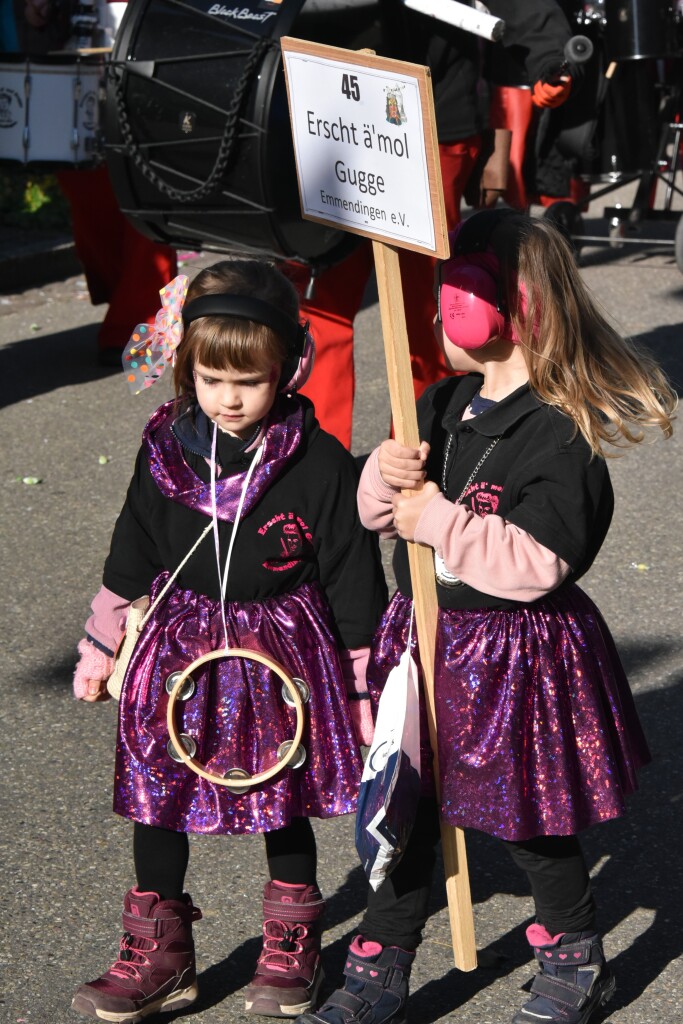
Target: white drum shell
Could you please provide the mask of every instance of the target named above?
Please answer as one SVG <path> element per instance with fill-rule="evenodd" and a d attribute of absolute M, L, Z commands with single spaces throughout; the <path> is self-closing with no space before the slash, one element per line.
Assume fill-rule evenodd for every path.
<path fill-rule="evenodd" d="M 23 62 L 0 63 L 0 158 L 25 163 L 73 164 L 82 165 L 94 162 L 97 156 L 99 131 L 100 89 L 103 72 L 102 62 L 89 60 L 70 63 L 51 63 L 28 60 Z"/>

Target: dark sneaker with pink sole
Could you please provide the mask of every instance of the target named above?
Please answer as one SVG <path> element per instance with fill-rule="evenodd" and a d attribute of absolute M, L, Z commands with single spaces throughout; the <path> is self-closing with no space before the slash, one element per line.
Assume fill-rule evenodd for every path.
<path fill-rule="evenodd" d="M 344 971 L 345 978 L 344 987 L 334 992 L 318 1011 L 303 1015 L 296 1024 L 405 1024 L 410 974 L 415 954 L 395 946 L 385 947 L 356 935 L 347 954 Z"/>
<path fill-rule="evenodd" d="M 512 1024 L 587 1024 L 595 1012 L 613 996 L 616 986 L 615 978 L 605 961 L 600 937 L 594 933 L 560 933 L 552 937 L 542 925 L 534 924 L 527 929 L 527 938 L 532 946 L 540 968 L 531 985 L 532 997 L 514 1017 Z"/>

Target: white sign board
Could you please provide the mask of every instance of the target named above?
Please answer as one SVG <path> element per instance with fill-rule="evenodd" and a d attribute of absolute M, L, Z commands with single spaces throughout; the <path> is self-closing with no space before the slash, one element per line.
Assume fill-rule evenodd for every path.
<path fill-rule="evenodd" d="M 439 162 L 428 68 L 285 37 L 281 41 L 287 85 L 303 217 L 401 246 L 436 255 L 448 255 Z"/>

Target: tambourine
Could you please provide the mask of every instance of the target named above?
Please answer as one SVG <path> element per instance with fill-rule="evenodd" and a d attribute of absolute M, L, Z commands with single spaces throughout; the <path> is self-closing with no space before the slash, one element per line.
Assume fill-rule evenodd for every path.
<path fill-rule="evenodd" d="M 182 672 L 173 673 L 167 682 L 169 697 L 167 712 L 167 725 L 170 738 L 169 753 L 175 760 L 180 760 L 198 775 L 212 783 L 226 787 L 236 793 L 242 793 L 274 776 L 298 758 L 298 762 L 291 767 L 299 767 L 305 758 L 305 750 L 300 745 L 304 724 L 304 701 L 308 699 L 308 689 L 303 681 L 290 676 L 282 665 L 267 655 L 255 651 L 239 648 L 212 651 L 199 657 Z M 221 776 L 209 771 L 195 757 L 196 743 L 192 737 L 178 734 L 175 723 L 175 707 L 177 699 L 188 699 L 194 691 L 194 682 L 191 678 L 193 671 L 218 658 L 242 658 L 263 664 L 283 681 L 283 696 L 288 704 L 296 709 L 297 721 L 293 738 L 284 742 L 278 747 L 275 764 L 251 776 L 245 769 L 234 767 Z"/>

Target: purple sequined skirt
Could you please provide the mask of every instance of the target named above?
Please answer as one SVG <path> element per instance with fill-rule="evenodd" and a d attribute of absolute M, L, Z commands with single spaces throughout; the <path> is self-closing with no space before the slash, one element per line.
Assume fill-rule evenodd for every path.
<path fill-rule="evenodd" d="M 327 605 L 319 586 L 310 584 L 271 600 L 225 605 L 230 646 L 262 651 L 281 663 L 291 675 L 305 680 L 310 690 L 302 741 L 307 757 L 301 768 L 286 767 L 271 779 L 240 796 L 204 779 L 168 754 L 166 679 L 173 672 L 184 669 L 200 655 L 225 647 L 220 605 L 192 591 L 172 588 L 147 623 L 133 654 L 121 694 L 116 763 L 114 810 L 128 819 L 177 831 L 213 834 L 238 834 L 280 829 L 297 816 L 331 817 L 355 810 L 362 764 L 351 719 L 336 646 L 330 629 Z M 281 680 L 256 661 L 231 658 L 211 660 L 193 675 L 197 690 L 188 701 L 176 700 L 177 732 L 191 736 L 197 744 L 196 758 L 213 774 L 221 775 L 237 766 L 253 775 L 273 765 L 279 745 L 294 735 L 296 712 L 283 701 Z M 152 598 L 169 577 L 163 573 L 152 588 Z"/>
<path fill-rule="evenodd" d="M 440 610 L 436 650 L 435 692 L 442 813 L 452 826 L 475 828 L 504 839 L 520 841 L 540 835 L 567 835 L 624 813 L 624 796 L 637 789 L 636 770 L 650 760 L 648 748 L 613 640 L 597 608 L 577 586 L 570 586 L 532 605 L 515 610 Z M 406 646 L 412 602 L 397 592 L 376 632 L 368 675 L 369 688 L 375 697 Z M 431 772 L 426 729 L 423 733 L 423 775 Z"/>

